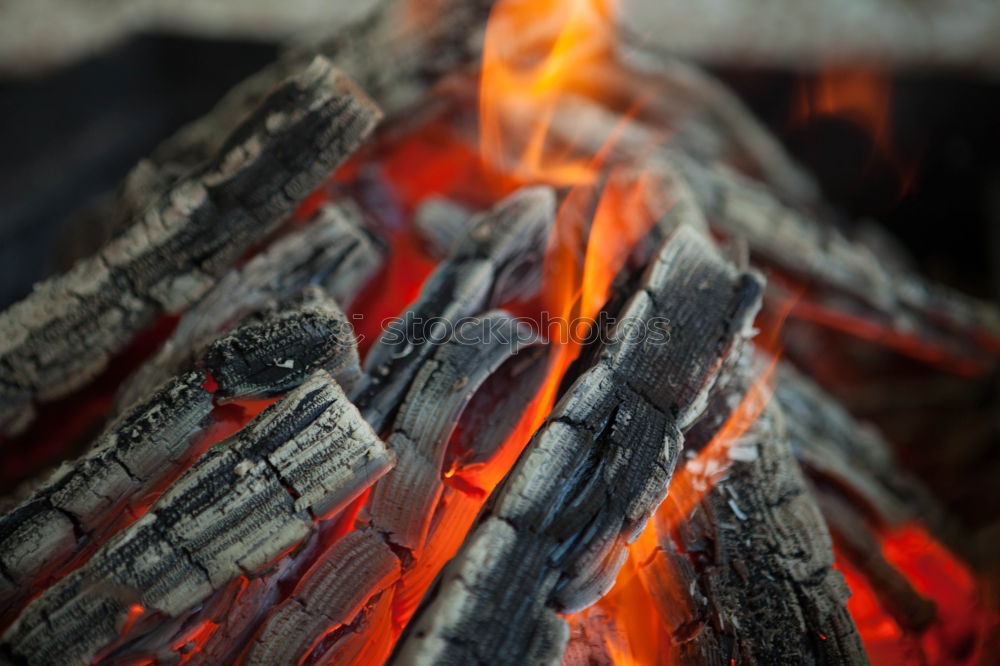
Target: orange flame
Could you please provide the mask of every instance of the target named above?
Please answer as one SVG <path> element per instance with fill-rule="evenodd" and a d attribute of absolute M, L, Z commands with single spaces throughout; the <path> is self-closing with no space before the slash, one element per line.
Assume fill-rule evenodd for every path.
<path fill-rule="evenodd" d="M 817 117 L 837 117 L 850 121 L 866 131 L 872 143 L 873 150 L 891 165 L 896 174 L 899 186 L 897 196 L 901 198 L 913 190 L 918 174 L 919 160 L 907 159 L 900 154 L 894 140 L 891 115 L 892 111 L 892 94 L 888 80 L 885 74 L 875 69 L 855 68 L 829 68 L 821 73 L 815 80 L 804 82 L 800 87 L 792 118 L 793 124 L 804 125 Z"/>
<path fill-rule="evenodd" d="M 607 299 L 613 278 L 622 268 L 635 242 L 645 234 L 662 211 L 650 211 L 636 204 L 647 199 L 642 194 L 646 181 L 611 178 L 599 195 L 589 185 L 574 189 L 560 207 L 546 258 L 546 285 L 541 304 L 552 316 L 554 341 L 547 374 L 542 386 L 494 458 L 488 462 L 464 466 L 452 462 L 441 474 L 447 488 L 436 511 L 436 524 L 418 561 L 404 573 L 394 592 L 394 620 L 398 636 L 440 569 L 458 550 L 488 496 L 511 468 L 530 438 L 551 410 L 564 373 L 580 352 L 579 338 L 561 335 L 557 328 L 564 322 L 578 319 L 585 321 L 594 319 Z M 588 226 L 581 214 L 595 196 L 599 196 L 592 223 Z"/>
<path fill-rule="evenodd" d="M 480 132 L 481 172 L 497 178 L 505 191 L 512 183 L 532 181 L 573 187 L 560 206 L 546 253 L 544 291 L 535 307 L 548 314 L 555 328 L 573 319 L 595 319 L 607 299 L 613 278 L 621 271 L 634 246 L 666 210 L 655 210 L 644 178 L 616 170 L 603 179 L 604 155 L 570 143 L 563 135 L 555 142 L 548 131 L 559 110 L 560 97 L 565 93 L 597 94 L 582 83 L 588 67 L 605 59 L 612 44 L 601 5 L 595 0 L 502 0 L 494 8 L 486 31 L 480 90 Z M 580 338 L 562 335 L 555 329 L 546 332 L 553 338 L 547 377 L 510 435 L 490 462 L 465 465 L 450 459 L 440 473 L 444 487 L 427 540 L 415 561 L 403 571 L 399 581 L 373 601 L 367 624 L 350 638 L 370 646 L 364 658 L 377 661 L 385 658 L 442 567 L 457 552 L 490 493 L 512 467 L 520 453 L 552 408 L 564 373 L 580 352 Z M 413 181 L 413 169 L 409 166 L 392 177 L 393 184 L 406 201 L 417 201 L 425 187 Z M 434 185 L 441 193 L 468 176 L 463 167 Z M 349 663 L 360 663 L 360 653 L 345 645 L 338 656 L 346 656 Z M 606 138 L 613 142 L 617 127 Z"/>
<path fill-rule="evenodd" d="M 611 591 L 594 606 L 566 618 L 572 628 L 600 636 L 607 656 L 615 666 L 628 666 L 635 664 L 662 663 L 671 650 L 672 633 L 658 611 L 663 601 L 650 588 L 651 580 L 640 574 L 640 569 L 658 558 L 661 539 L 688 517 L 702 498 L 724 474 L 731 461 L 730 451 L 760 416 L 773 394 L 773 379 L 780 357 L 779 332 L 801 294 L 790 294 L 770 313 L 761 313 L 756 324 L 764 331 L 755 341 L 766 361 L 744 396 L 706 446 L 674 474 L 667 496 L 638 537 L 629 547 L 628 560 L 620 572 Z M 684 603 L 681 599 L 671 597 L 671 603 Z M 687 581 L 677 581 L 677 585 L 685 585 Z"/>
<path fill-rule="evenodd" d="M 568 92 L 592 92 L 580 77 L 581 72 L 607 61 L 613 42 L 605 7 L 597 0 L 502 0 L 493 9 L 485 34 L 480 91 L 480 146 L 484 163 L 499 165 L 501 169 L 526 181 L 539 181 L 557 185 L 576 185 L 595 182 L 596 172 L 588 155 L 573 155 L 572 147 L 553 148 L 549 128 L 559 110 L 560 99 Z"/>

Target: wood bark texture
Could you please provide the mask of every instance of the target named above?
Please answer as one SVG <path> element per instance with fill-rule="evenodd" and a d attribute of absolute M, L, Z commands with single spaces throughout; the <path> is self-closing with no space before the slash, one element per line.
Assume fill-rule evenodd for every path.
<path fill-rule="evenodd" d="M 539 186 L 521 189 L 469 223 L 469 232 L 456 246 L 451 258 L 441 264 L 427 279 L 416 302 L 399 318 L 389 324 L 369 352 L 365 361 L 365 373 L 351 397 L 377 431 L 383 430 L 399 405 L 411 380 L 434 349 L 436 343 L 445 340 L 462 320 L 513 300 L 528 300 L 536 294 L 540 286 L 544 247 L 555 216 L 555 194 L 551 188 Z"/>
<path fill-rule="evenodd" d="M 436 594 L 411 625 L 395 662 L 405 664 L 454 663 L 558 663 L 568 638 L 568 628 L 558 614 L 586 608 L 611 588 L 625 555 L 625 545 L 635 538 L 665 494 L 681 442 L 681 431 L 698 417 L 725 358 L 740 344 L 759 305 L 763 285 L 757 276 L 740 272 L 717 255 L 707 239 L 685 225 L 670 238 L 647 271 L 641 290 L 630 300 L 598 364 L 580 376 L 559 402 L 511 472 L 494 504 L 467 539 L 459 555 L 446 567 Z"/>
<path fill-rule="evenodd" d="M 832 546 L 825 522 L 788 443 L 780 410 L 772 403 L 730 448 L 718 478 L 706 481 L 704 495 L 686 512 L 675 509 L 669 496 L 654 519 L 657 529 L 657 554 L 638 566 L 639 575 L 655 602 L 671 643 L 670 662 L 689 664 L 750 664 L 765 663 L 866 664 L 867 658 L 845 603 L 850 593 L 839 571 L 834 569 Z M 687 506 L 683 496 L 677 506 Z M 693 485 L 683 490 L 698 492 Z"/>
<path fill-rule="evenodd" d="M 198 356 L 216 335 L 234 325 L 250 313 L 270 308 L 311 285 L 318 285 L 341 307 L 348 308 L 360 290 L 382 265 L 385 248 L 381 241 L 366 228 L 362 213 L 353 203 L 344 202 L 323 207 L 309 224 L 280 238 L 242 267 L 228 271 L 209 292 L 183 315 L 175 330 L 154 356 L 130 377 L 119 390 L 117 405 L 119 411 L 137 398 L 146 395 L 156 386 Z"/>
<path fill-rule="evenodd" d="M 112 239 L 96 255 L 78 262 L 69 272 L 40 283 L 29 296 L 0 315 L 0 433 L 13 434 L 23 429 L 33 418 L 32 403 L 61 397 L 89 381 L 140 331 L 149 326 L 159 313 L 179 313 L 197 301 L 250 245 L 272 229 L 343 160 L 361 143 L 377 122 L 380 112 L 355 86 L 323 59 L 319 59 L 274 91 L 228 138 L 217 155 L 166 190 L 124 231 Z"/>
<path fill-rule="evenodd" d="M 338 511 L 392 466 L 392 456 L 326 371 L 319 371 L 232 437 L 209 450 L 155 502 L 146 514 L 119 534 L 78 569 L 52 586 L 31 604 L 3 636 L 1 648 L 12 657 L 30 664 L 85 663 L 125 628 L 131 606 L 175 617 L 181 614 L 239 575 L 257 572 L 305 539 L 314 528 L 314 521 Z"/>

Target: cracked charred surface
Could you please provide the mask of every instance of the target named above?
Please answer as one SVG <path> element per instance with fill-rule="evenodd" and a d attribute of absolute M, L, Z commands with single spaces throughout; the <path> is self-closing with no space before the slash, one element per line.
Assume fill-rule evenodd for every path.
<path fill-rule="evenodd" d="M 419 558 L 445 487 L 442 476 L 446 448 L 463 412 L 483 385 L 507 363 L 518 363 L 519 384 L 496 403 L 489 424 L 475 433 L 477 447 L 470 459 L 488 460 L 496 447 L 505 440 L 543 377 L 547 364 L 539 338 L 504 311 L 494 311 L 466 322 L 451 340 L 437 347 L 432 357 L 423 363 L 409 390 L 386 442 L 398 460 L 394 468 L 375 484 L 361 518 L 365 525 L 333 544 L 298 582 L 293 595 L 271 612 L 247 655 L 247 664 L 291 663 L 307 659 L 325 635 L 355 620 L 366 606 L 371 606 Z M 337 649 L 336 642 L 323 648 L 326 655 Z"/>
<path fill-rule="evenodd" d="M 889 443 L 870 425 L 860 422 L 832 397 L 790 365 L 784 362 L 779 368 L 775 397 L 784 412 L 789 438 L 797 458 L 810 475 L 823 480 L 850 496 L 854 502 L 876 516 L 886 525 L 898 525 L 918 517 L 936 529 L 946 530 L 947 520 L 925 489 L 898 464 Z"/>
<path fill-rule="evenodd" d="M 541 283 L 542 256 L 555 214 L 555 194 L 551 188 L 539 186 L 519 190 L 470 222 L 468 233 L 456 246 L 450 259 L 442 264 L 427 278 L 415 303 L 398 319 L 390 323 L 369 352 L 365 361 L 365 374 L 352 394 L 352 399 L 376 430 L 381 432 L 394 414 L 414 376 L 436 347 L 435 341 L 443 340 L 463 318 L 473 316 L 514 299 L 528 300 L 537 293 Z"/>
<path fill-rule="evenodd" d="M 641 288 L 626 306 L 620 320 L 629 325 L 659 326 L 666 337 L 635 336 L 619 324 L 596 364 L 575 381 L 528 446 L 491 507 L 444 573 L 436 594 L 413 622 L 394 663 L 558 663 L 568 637 L 568 627 L 558 614 L 588 607 L 609 589 L 625 558 L 625 545 L 634 540 L 666 493 L 684 429 L 700 414 L 723 361 L 742 343 L 760 303 L 762 281 L 753 274 L 741 273 L 717 254 L 709 241 L 691 227 L 683 226 L 665 243 L 644 276 Z"/>
<path fill-rule="evenodd" d="M 888 444 L 872 426 L 857 421 L 831 396 L 786 363 L 780 369 L 776 396 L 786 416 L 790 438 L 797 458 L 813 482 L 810 488 L 829 526 L 838 550 L 864 576 L 881 603 L 900 626 L 915 633 L 921 633 L 939 617 L 934 602 L 916 590 L 911 581 L 884 557 L 879 531 L 896 529 L 908 523 L 924 523 L 937 538 L 959 547 L 965 537 L 957 523 L 937 502 L 925 487 L 901 467 Z"/>
<path fill-rule="evenodd" d="M 250 313 L 270 308 L 313 284 L 317 285 L 341 307 L 348 308 L 360 290 L 381 266 L 384 258 L 384 245 L 366 229 L 361 211 L 351 201 L 323 207 L 308 225 L 281 238 L 241 267 L 230 271 L 197 303 L 181 318 L 175 330 L 159 351 L 126 381 L 119 391 L 117 403 L 119 411 L 137 398 L 148 394 L 168 377 L 201 354 L 215 336 L 233 326 Z"/>
<path fill-rule="evenodd" d="M 639 565 L 639 573 L 671 638 L 670 662 L 698 664 L 785 663 L 821 664 L 868 663 L 846 603 L 850 593 L 839 571 L 834 569 L 832 546 L 826 524 L 788 444 L 781 411 L 772 403 L 737 441 L 729 452 L 726 471 L 685 515 L 679 515 L 669 496 L 657 516 L 657 555 Z"/>
<path fill-rule="evenodd" d="M 317 367 L 324 367 L 344 390 L 349 390 L 361 375 L 359 358 L 352 327 L 339 307 L 318 288 L 311 287 L 283 307 L 262 315 L 255 321 L 251 318 L 232 334 L 222 336 L 208 347 L 201 359 L 200 366 L 208 372 L 217 385 L 215 395 L 222 400 L 246 397 L 274 396 L 300 384 Z"/>
<path fill-rule="evenodd" d="M 390 468 L 392 456 L 326 371 L 319 371 L 233 436 L 208 451 L 164 493 L 143 517 L 117 535 L 84 565 L 51 587 L 32 603 L 3 636 L 2 649 L 10 656 L 30 664 L 89 661 L 101 647 L 115 639 L 125 626 L 131 605 L 178 617 L 236 576 L 258 572 L 304 539 L 314 528 L 314 521 L 338 511 Z"/>
<path fill-rule="evenodd" d="M 19 433 L 33 418 L 32 402 L 52 400 L 82 386 L 102 370 L 110 358 L 162 313 L 179 313 L 199 299 L 235 259 L 282 220 L 352 152 L 371 131 L 381 115 L 372 102 L 326 61 L 318 57 L 309 67 L 274 90 L 249 117 L 234 129 L 215 156 L 164 190 L 96 254 L 80 261 L 66 273 L 40 283 L 30 295 L 0 315 L 0 433 Z"/>
<path fill-rule="evenodd" d="M 352 329 L 337 306 L 316 290 L 235 330 L 210 344 L 198 369 L 189 369 L 166 381 L 145 399 L 138 402 L 99 437 L 88 454 L 61 467 L 27 499 L 0 520 L 0 600 L 5 610 L 1 618 L 8 621 L 30 594 L 77 555 L 101 543 L 123 509 L 129 511 L 140 508 L 144 496 L 177 477 L 190 462 L 194 447 L 212 426 L 213 393 L 206 389 L 206 371 L 217 384 L 216 397 L 239 398 L 275 395 L 300 384 L 318 368 L 328 368 L 343 385 L 350 385 L 360 373 Z"/>
<path fill-rule="evenodd" d="M 667 158 L 690 186 L 703 210 L 712 220 L 713 228 L 727 235 L 744 238 L 755 256 L 800 278 L 821 291 L 831 291 L 842 298 L 831 300 L 843 309 L 843 294 L 854 300 L 865 318 L 883 322 L 894 330 L 918 334 L 921 338 L 938 343 L 963 355 L 982 356 L 983 352 L 974 341 L 977 333 L 1000 338 L 1000 311 L 994 306 L 934 283 L 883 258 L 865 244 L 848 239 L 833 226 L 784 203 L 761 184 L 721 164 L 706 166 L 679 152 L 671 152 Z"/>

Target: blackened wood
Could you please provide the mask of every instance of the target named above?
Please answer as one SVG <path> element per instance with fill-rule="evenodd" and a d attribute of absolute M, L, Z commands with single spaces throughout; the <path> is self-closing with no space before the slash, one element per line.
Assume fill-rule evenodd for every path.
<path fill-rule="evenodd" d="M 0 518 L 0 570 L 4 583 L 0 590 L 4 620 L 45 581 L 45 576 L 56 571 L 83 550 L 102 542 L 108 529 L 128 507 L 141 510 L 143 495 L 177 477 L 190 461 L 190 449 L 214 422 L 211 416 L 213 394 L 207 388 L 209 372 L 221 398 L 274 396 L 301 383 L 318 368 L 328 368 L 347 386 L 360 374 L 352 329 L 336 305 L 319 293 L 241 326 L 210 345 L 202 362 L 203 370 L 188 370 L 169 380 L 107 428 L 84 458 L 65 463 L 14 510 Z"/>
<path fill-rule="evenodd" d="M 395 545 L 405 548 L 417 558 L 422 548 L 443 488 L 442 478 L 445 450 L 462 413 L 480 387 L 505 363 L 539 343 L 538 334 L 503 311 L 494 311 L 466 322 L 456 331 L 456 339 L 438 348 L 430 359 L 423 364 L 413 381 L 386 442 L 399 458 L 398 466 L 375 486 L 366 510 L 366 518 Z M 501 410 L 514 394 L 521 391 L 523 398 L 515 401 L 515 408 L 523 408 L 537 387 L 538 374 L 529 372 L 503 402 L 493 406 L 494 418 L 476 436 L 483 449 L 496 440 L 490 430 L 499 430 L 502 438 L 511 424 L 501 417 Z M 525 353 L 523 360 L 543 370 L 547 364 L 536 354 Z M 481 450 L 478 454 L 487 461 L 490 457 L 490 450 Z"/>
<path fill-rule="evenodd" d="M 243 124 L 234 129 L 216 156 L 177 182 L 96 255 L 78 262 L 69 272 L 39 284 L 29 296 L 0 315 L 0 433 L 17 433 L 31 421 L 33 400 L 52 400 L 82 386 L 104 368 L 108 360 L 161 313 L 179 313 L 203 295 L 223 271 L 255 241 L 272 229 L 366 137 L 379 118 L 379 111 L 354 85 L 322 59 L 316 59 L 307 69 L 277 88 Z"/>
<path fill-rule="evenodd" d="M 922 523 L 941 541 L 958 545 L 966 539 L 957 524 L 932 497 L 927 489 L 901 466 L 890 446 L 873 426 L 857 421 L 831 396 L 789 365 L 783 364 L 778 373 L 776 398 L 785 412 L 791 441 L 800 464 L 814 481 L 811 490 L 826 518 L 838 549 L 867 580 L 882 604 L 902 627 L 915 632 L 922 631 L 937 618 L 934 604 L 916 591 L 908 580 L 884 558 L 877 530 L 892 530 L 906 523 Z"/>
<path fill-rule="evenodd" d="M 191 371 L 169 381 L 145 400 L 138 403 L 101 437 L 90 454 L 72 463 L 65 463 L 27 499 L 0 520 L 0 561 L 4 582 L 2 593 L 5 624 L 30 595 L 47 582 L 46 577 L 66 564 L 90 542 L 90 533 L 101 529 L 127 501 L 169 474 L 174 464 L 180 464 L 187 449 L 210 424 L 209 414 L 212 408 L 212 395 L 203 388 L 205 377 L 201 371 Z"/>
<path fill-rule="evenodd" d="M 909 520 L 920 520 L 930 525 L 937 534 L 944 537 L 951 531 L 948 526 L 950 522 L 925 488 L 900 465 L 889 444 L 872 425 L 858 421 L 830 395 L 787 363 L 781 363 L 777 375 L 775 397 L 786 416 L 787 430 L 797 458 L 810 474 L 839 489 L 884 525 L 897 526 Z"/>
<path fill-rule="evenodd" d="M 346 536 L 319 556 L 319 562 L 300 579 L 293 595 L 270 613 L 247 657 L 248 664 L 294 663 L 307 657 L 324 635 L 353 621 L 360 611 L 398 578 L 399 573 L 419 558 L 444 487 L 442 478 L 445 452 L 461 416 L 479 390 L 504 366 L 519 363 L 517 387 L 507 386 L 507 394 L 490 406 L 493 418 L 474 434 L 481 448 L 471 453 L 489 461 L 492 446 L 505 439 L 535 392 L 548 365 L 537 335 L 506 312 L 493 311 L 467 321 L 456 331 L 455 337 L 436 347 L 433 356 L 423 364 L 410 387 L 386 443 L 396 457 L 396 466 L 376 483 L 360 518 L 367 526 Z M 345 567 L 351 567 L 351 575 L 345 575 Z"/>
<path fill-rule="evenodd" d="M 376 596 L 399 579 L 401 567 L 400 560 L 377 530 L 365 528 L 348 533 L 304 576 L 289 599 L 272 609 L 261 632 L 254 639 L 244 663 L 259 665 L 300 663 L 315 647 L 324 634 L 351 621 L 372 596 Z"/>
<path fill-rule="evenodd" d="M 453 257 L 440 265 L 427 279 L 416 302 L 399 318 L 390 323 L 367 355 L 364 375 L 352 395 L 352 399 L 377 431 L 383 430 L 399 405 L 410 382 L 423 363 L 433 352 L 435 343 L 448 338 L 462 318 L 473 316 L 511 300 L 529 300 L 540 287 L 543 252 L 555 213 L 555 195 L 551 187 L 522 188 L 470 222 L 468 234 L 455 246 Z"/>
<path fill-rule="evenodd" d="M 360 290 L 380 267 L 384 257 L 384 245 L 366 229 L 361 212 L 350 202 L 322 207 L 313 221 L 303 228 L 280 238 L 244 266 L 230 271 L 197 303 L 181 319 L 171 336 L 154 356 L 141 367 L 120 389 L 117 402 L 119 410 L 141 397 L 199 355 L 217 334 L 235 324 L 247 314 L 271 307 L 311 284 L 318 284 L 341 307 L 348 308 Z"/>
<path fill-rule="evenodd" d="M 783 203 L 763 186 L 721 165 L 707 166 L 679 153 L 672 153 L 669 159 L 690 185 L 705 212 L 719 231 L 745 237 L 756 259 L 776 265 L 821 288 L 848 295 L 866 308 L 859 313 L 903 333 L 914 334 L 963 354 L 974 353 L 977 348 L 971 341 L 979 333 L 1000 339 L 1000 309 L 928 281 L 915 273 L 902 269 L 893 261 L 884 261 L 867 246 L 847 239 L 835 228 Z"/>
<path fill-rule="evenodd" d="M 610 588 L 625 557 L 625 545 L 635 538 L 665 494 L 680 444 L 681 431 L 700 414 L 721 362 L 741 344 L 759 304 L 763 284 L 757 276 L 740 272 L 719 257 L 707 239 L 684 226 L 667 242 L 646 275 L 641 290 L 632 298 L 597 365 L 579 377 L 537 433 L 505 483 L 495 503 L 444 572 L 435 598 L 421 610 L 398 654 L 396 663 L 558 663 L 569 634 L 559 614 L 588 607 Z"/>
<path fill-rule="evenodd" d="M 326 371 L 320 371 L 232 437 L 209 450 L 138 521 L 121 532 L 84 565 L 51 587 L 30 605 L 3 636 L 2 648 L 10 655 L 31 664 L 87 661 L 124 628 L 131 605 L 177 617 L 238 575 L 258 572 L 312 532 L 315 519 L 330 515 L 358 495 L 391 466 L 392 456 Z"/>
<path fill-rule="evenodd" d="M 683 489 L 687 493 L 700 493 L 698 477 L 705 474 L 703 496 L 691 505 L 689 496 L 667 499 L 655 518 L 657 549 L 649 561 L 638 563 L 639 575 L 654 600 L 671 651 L 663 657 L 671 663 L 712 664 L 718 665 L 771 663 L 864 664 L 868 661 L 845 602 L 850 593 L 840 572 L 833 568 L 834 559 L 829 532 L 785 437 L 780 410 L 772 405 L 716 460 L 690 462 L 692 483 Z M 721 471 L 707 475 L 711 462 Z M 686 513 L 674 507 L 691 507 Z"/>
<path fill-rule="evenodd" d="M 217 384 L 216 396 L 222 400 L 245 397 L 265 397 L 279 394 L 299 384 L 318 367 L 324 367 L 345 390 L 349 390 L 360 376 L 359 359 L 352 327 L 338 306 L 319 289 L 312 286 L 284 307 L 261 317 L 260 321 L 248 321 L 233 333 L 219 338 L 206 349 L 199 363 Z"/>

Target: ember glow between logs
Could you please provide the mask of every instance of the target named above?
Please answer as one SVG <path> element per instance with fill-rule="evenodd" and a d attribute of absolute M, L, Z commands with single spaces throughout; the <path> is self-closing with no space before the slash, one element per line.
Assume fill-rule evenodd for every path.
<path fill-rule="evenodd" d="M 649 183 L 641 178 L 600 183 L 607 166 L 603 153 L 589 153 L 569 144 L 554 149 L 547 130 L 563 94 L 578 89 L 578 81 L 586 80 L 587 66 L 597 64 L 610 43 L 600 7 L 589 0 L 569 2 L 499 2 L 494 8 L 486 31 L 479 99 L 481 163 L 470 162 L 467 145 L 444 132 L 434 143 L 432 162 L 444 168 L 435 175 L 414 173 L 392 148 L 386 160 L 393 186 L 408 202 L 439 193 L 468 196 L 469 181 L 492 184 L 500 192 L 512 189 L 511 184 L 543 183 L 571 188 L 560 207 L 546 253 L 543 292 L 535 303 L 509 305 L 523 314 L 550 313 L 554 328 L 546 333 L 552 341 L 567 340 L 552 346 L 547 377 L 511 434 L 488 463 L 463 464 L 461 457 L 451 459 L 440 472 L 446 486 L 427 545 L 392 588 L 382 593 L 366 627 L 349 641 L 369 647 L 340 663 L 365 664 L 385 658 L 443 565 L 457 552 L 487 497 L 508 472 L 528 441 L 551 410 L 564 373 L 581 350 L 577 337 L 557 328 L 569 322 L 594 320 L 609 296 L 612 281 L 623 267 L 633 247 L 663 212 L 642 206 Z M 420 135 L 403 140 L 401 151 L 420 150 Z M 548 27 L 563 26 L 556 34 L 538 30 L 539 17 Z M 398 255 L 406 256 L 412 249 L 396 246 Z M 452 144 L 441 151 L 440 137 Z M 539 59 L 529 58 L 531 51 L 544 53 Z M 469 170 L 482 172 L 482 177 L 469 177 Z M 393 175 L 392 164 L 402 165 Z M 397 239 L 406 244 L 405 233 Z"/>
<path fill-rule="evenodd" d="M 441 572 L 466 542 L 488 502 L 557 404 L 587 347 L 581 339 L 616 297 L 615 286 L 637 276 L 652 258 L 644 244 L 673 205 L 645 157 L 663 147 L 656 143 L 620 145 L 651 99 L 662 93 L 654 76 L 631 71 L 615 59 L 614 6 L 603 0 L 498 0 L 489 17 L 477 82 L 466 81 L 448 113 L 405 125 L 351 159 L 300 204 L 287 226 L 300 228 L 327 203 L 353 196 L 376 222 L 388 247 L 388 261 L 352 304 L 348 314 L 364 356 L 391 319 L 402 314 L 417 301 L 436 265 L 411 224 L 420 205 L 439 195 L 474 210 L 488 208 L 522 186 L 545 185 L 558 189 L 558 210 L 544 252 L 540 293 L 497 305 L 529 320 L 553 322 L 539 333 L 548 345 L 544 377 L 502 443 L 484 461 L 465 445 L 477 435 L 463 414 L 442 440 L 443 464 L 430 475 L 442 484 L 423 543 L 411 548 L 380 533 L 399 566 L 355 604 L 353 616 L 327 625 L 296 658 L 299 665 L 326 663 L 361 665 L 387 663 Z M 752 461 L 758 449 L 742 446 L 748 431 L 764 419 L 778 379 L 785 317 L 867 341 L 957 374 L 982 375 L 993 360 L 963 359 L 915 332 L 902 333 L 889 316 L 876 322 L 823 301 L 806 278 L 778 268 L 767 276 L 782 289 L 769 291 L 757 327 L 755 365 L 748 390 L 732 394 L 727 416 L 701 449 L 682 452 L 665 500 L 628 548 L 628 558 L 606 596 L 588 609 L 563 615 L 572 630 L 599 637 L 600 659 L 619 665 L 680 662 L 684 643 L 700 630 L 693 624 L 674 630 L 663 603 L 684 604 L 684 588 L 695 589 L 701 580 L 654 581 L 646 566 L 665 556 L 663 544 L 707 507 L 706 495 L 724 486 L 731 463 Z M 337 547 L 373 529 L 374 486 L 368 486 L 334 511 L 310 513 L 315 529 L 306 540 L 284 550 L 262 570 L 229 578 L 175 627 L 165 648 L 127 663 L 205 663 L 213 653 L 249 660 L 276 608 L 294 604 Z M 864 578 L 838 549 L 837 565 L 856 596 L 847 604 L 873 663 L 973 663 L 993 616 L 977 597 L 976 577 L 919 523 L 879 531 L 885 558 L 923 596 L 937 603 L 939 616 L 921 635 L 906 635 Z M 877 149 L 891 152 L 887 89 L 877 76 L 831 76 L 804 94 L 797 118 L 803 122 L 818 115 L 849 115 L 869 130 Z M 162 484 L 131 504 L 102 538 L 140 520 L 157 498 L 200 454 L 242 428 L 279 397 L 214 404 L 211 425 Z M 145 625 L 158 611 L 135 602 L 101 657 L 142 654 Z M 582 97 L 615 119 L 594 136 L 564 118 Z M 747 251 L 713 227 L 714 238 L 734 265 L 747 263 Z M 86 562 L 102 544 L 95 542 L 51 577 L 59 579 Z M 665 140 L 672 128 L 630 135 Z M 219 384 L 208 374 L 203 388 L 214 395 Z M 240 625 L 245 610 L 258 624 Z"/>

